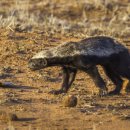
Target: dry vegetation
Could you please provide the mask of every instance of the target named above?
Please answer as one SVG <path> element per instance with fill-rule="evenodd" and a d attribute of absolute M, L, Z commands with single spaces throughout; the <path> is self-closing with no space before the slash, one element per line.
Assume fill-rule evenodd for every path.
<path fill-rule="evenodd" d="M 63 42 L 70 41 L 76 41 L 86 37 L 100 35 L 106 35 L 120 39 L 129 49 L 130 43 L 130 0 L 7 0 L 0 0 L 0 65 L 1 63 L 0 72 L 0 79 L 3 84 L 0 84 L 0 130 L 67 130 L 111 130 L 109 129 L 118 130 L 129 130 L 130 126 L 130 94 L 116 96 L 98 97 L 91 94 L 96 91 L 95 87 L 91 79 L 85 74 L 79 71 L 77 78 L 68 94 L 78 96 L 78 105 L 74 108 L 66 108 L 62 106 L 62 101 L 66 95 L 55 96 L 48 94 L 49 90 L 56 89 L 60 86 L 62 72 L 61 74 L 60 69 L 56 67 L 43 70 L 45 71 L 32 72 L 28 69 L 27 64 L 29 58 L 35 53 L 46 47 L 46 48 L 57 45 Z M 109 90 L 113 89 L 114 85 L 107 78 L 101 69 L 101 72 L 107 83 Z"/>
<path fill-rule="evenodd" d="M 124 1 L 118 0 L 108 0 L 110 1 L 102 0 L 72 0 L 71 2 L 67 0 L 46 0 L 42 1 L 36 0 L 32 1 L 26 0 L 28 1 L 22 0 L 16 0 L 9 2 L 8 3 L 3 0 L 3 2 L 1 2 L 0 19 L 0 25 L 2 28 L 6 28 L 11 30 L 13 31 L 17 31 L 22 32 L 20 31 L 32 32 L 35 30 L 41 31 L 46 33 L 50 35 L 50 34 L 61 33 L 68 36 L 69 35 L 79 37 L 83 37 L 97 35 L 107 35 L 119 37 L 121 36 L 125 37 L 130 35 L 129 33 L 130 27 L 130 5 L 129 0 L 122 0 Z"/>

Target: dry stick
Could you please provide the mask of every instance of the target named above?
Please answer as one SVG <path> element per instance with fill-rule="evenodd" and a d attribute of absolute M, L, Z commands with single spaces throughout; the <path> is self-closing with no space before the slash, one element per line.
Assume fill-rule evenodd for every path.
<path fill-rule="evenodd" d="M 13 32 L 15 32 L 10 26 L 6 27 L 8 28 Z"/>

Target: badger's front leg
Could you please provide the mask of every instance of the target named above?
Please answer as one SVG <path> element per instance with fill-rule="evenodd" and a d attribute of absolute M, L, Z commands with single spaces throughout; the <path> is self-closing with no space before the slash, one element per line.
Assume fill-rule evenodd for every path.
<path fill-rule="evenodd" d="M 55 95 L 63 93 L 67 93 L 67 92 L 75 79 L 76 73 L 77 73 L 77 69 L 69 67 L 63 67 L 63 80 L 61 88 L 58 90 L 53 90 L 49 92 L 52 94 L 57 94 Z"/>

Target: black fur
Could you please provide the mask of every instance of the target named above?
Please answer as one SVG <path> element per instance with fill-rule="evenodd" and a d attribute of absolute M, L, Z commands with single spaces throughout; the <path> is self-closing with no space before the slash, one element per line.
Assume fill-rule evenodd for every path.
<path fill-rule="evenodd" d="M 63 83 L 61 89 L 59 90 L 52 91 L 52 93 L 57 94 L 64 92 L 67 92 L 74 80 L 77 72 L 77 70 L 81 70 L 87 73 L 88 73 L 95 83 L 95 84 L 100 90 L 100 94 L 103 94 L 107 92 L 107 89 L 105 83 L 101 77 L 97 69 L 96 65 L 101 65 L 104 69 L 107 75 L 112 81 L 116 86 L 115 90 L 110 93 L 115 94 L 119 94 L 122 88 L 123 81 L 121 77 L 125 78 L 130 79 L 130 55 L 127 48 L 122 45 L 112 38 L 101 36 L 98 37 L 94 37 L 85 39 L 78 42 L 73 42 L 62 44 L 57 47 L 54 48 L 47 51 L 43 51 L 35 55 L 29 62 L 29 67 L 33 70 L 35 70 L 51 66 L 61 66 L 63 69 Z M 42 58 L 45 63 L 46 60 L 46 65 L 42 62 Z"/>

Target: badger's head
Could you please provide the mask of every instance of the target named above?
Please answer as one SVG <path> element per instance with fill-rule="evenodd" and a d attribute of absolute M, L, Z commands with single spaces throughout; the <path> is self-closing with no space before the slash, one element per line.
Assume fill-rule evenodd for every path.
<path fill-rule="evenodd" d="M 47 60 L 43 58 L 39 58 L 37 59 L 32 59 L 30 60 L 28 65 L 31 70 L 37 70 L 47 67 Z"/>
<path fill-rule="evenodd" d="M 45 50 L 43 51 L 42 51 L 33 56 L 29 61 L 28 66 L 31 70 L 38 70 L 48 67 L 49 63 L 48 65 L 48 60 L 51 56 L 52 58 L 52 54 L 50 50 Z"/>

